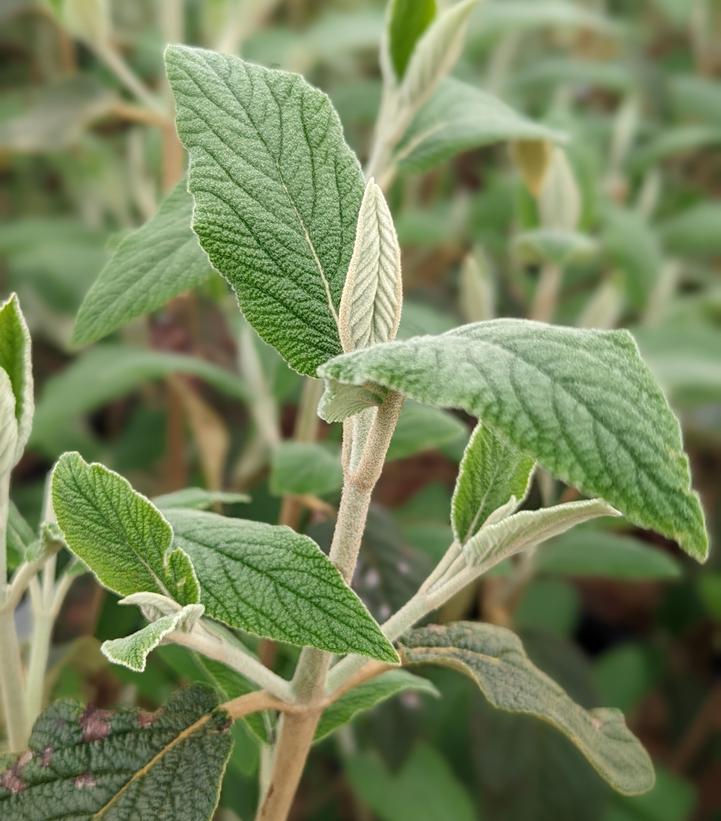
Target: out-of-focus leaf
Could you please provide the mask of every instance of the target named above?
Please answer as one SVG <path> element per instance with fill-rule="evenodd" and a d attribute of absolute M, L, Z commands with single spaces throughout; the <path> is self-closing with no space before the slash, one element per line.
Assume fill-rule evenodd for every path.
<path fill-rule="evenodd" d="M 716 126 L 721 126 L 721 89 L 715 79 L 698 75 L 685 75 L 679 74 L 671 78 L 670 85 L 670 95 L 674 112 L 679 119 L 692 119 Z"/>
<path fill-rule="evenodd" d="M 603 816 L 603 821 L 678 821 L 692 817 L 697 798 L 695 786 L 689 781 L 664 768 L 656 768 L 656 784 L 650 792 L 642 796 L 630 797 L 614 796 L 610 805 Z"/>
<path fill-rule="evenodd" d="M 386 40 L 391 62 L 397 79 L 402 79 L 412 53 L 419 38 L 431 23 L 436 13 L 436 0 L 393 0 L 389 2 Z"/>
<path fill-rule="evenodd" d="M 678 215 L 667 220 L 661 225 L 660 230 L 664 245 L 671 253 L 686 256 L 717 256 L 721 254 L 721 203 L 711 201 L 699 202 Z"/>
<path fill-rule="evenodd" d="M 537 263 L 551 263 L 562 266 L 592 258 L 599 250 L 598 241 L 586 234 L 559 229 L 545 228 L 540 228 L 533 230 L 519 233 L 514 238 L 514 246 L 521 259 L 525 261 Z"/>
<path fill-rule="evenodd" d="M 404 405 L 387 454 L 387 461 L 405 458 L 417 453 L 438 448 L 449 443 L 459 441 L 467 435 L 467 428 L 459 419 L 448 412 L 422 405 L 408 400 Z"/>
<path fill-rule="evenodd" d="M 588 10 L 569 0 L 547 0 L 541 3 L 530 0 L 517 0 L 510 2 L 500 0 L 483 4 L 474 21 L 473 32 L 487 36 L 496 35 L 509 30 L 517 31 L 543 27 L 560 27 L 579 28 L 606 34 L 618 33 L 620 27 L 616 21 L 605 15 Z"/>
<path fill-rule="evenodd" d="M 7 523 L 7 546 L 8 568 L 11 572 L 26 558 L 36 539 L 36 535 L 31 527 L 22 515 L 14 503 L 10 501 L 9 505 Z"/>
<path fill-rule="evenodd" d="M 620 208 L 608 209 L 605 219 L 605 226 L 602 241 L 604 249 L 611 263 L 623 273 L 628 300 L 633 308 L 640 309 L 646 304 L 650 292 L 656 281 L 658 273 L 662 266 L 662 259 L 660 243 L 656 234 L 647 222 L 638 212 Z"/>
<path fill-rule="evenodd" d="M 697 586 L 700 598 L 706 610 L 712 618 L 721 623 L 721 573 L 705 573 L 697 580 Z"/>
<path fill-rule="evenodd" d="M 576 588 L 569 583 L 554 579 L 541 579 L 533 579 L 523 592 L 518 602 L 514 616 L 514 627 L 520 631 L 526 630 L 547 635 L 570 638 L 577 625 L 581 609 L 580 597 Z"/>
<path fill-rule="evenodd" d="M 7 376 L 12 393 L 15 419 L 13 453 L 7 455 L 11 467 L 17 463 L 21 457 L 29 437 L 33 422 L 34 406 L 34 389 L 30 334 L 16 293 L 0 305 L 0 369 Z"/>
<path fill-rule="evenodd" d="M 721 127 L 701 125 L 685 125 L 662 130 L 656 138 L 652 140 L 646 145 L 632 154 L 631 161 L 634 168 L 647 168 L 670 157 L 692 153 L 721 143 Z"/>
<path fill-rule="evenodd" d="M 324 495 L 337 490 L 343 485 L 343 474 L 338 451 L 317 443 L 287 441 L 281 443 L 274 451 L 271 458 L 270 489 L 274 495 Z"/>
<path fill-rule="evenodd" d="M 626 712 L 635 708 L 643 697 L 648 693 L 658 676 L 659 670 L 658 664 L 654 664 L 649 648 L 641 643 L 625 642 L 606 651 L 594 664 L 593 673 L 594 682 L 604 703 L 609 703 Z"/>
<path fill-rule="evenodd" d="M 217 504 L 228 505 L 247 502 L 251 500 L 247 494 L 224 491 L 213 491 L 195 487 L 191 487 L 158 496 L 153 499 L 154 504 L 161 509 L 168 509 L 181 508 L 201 510 L 210 508 Z"/>

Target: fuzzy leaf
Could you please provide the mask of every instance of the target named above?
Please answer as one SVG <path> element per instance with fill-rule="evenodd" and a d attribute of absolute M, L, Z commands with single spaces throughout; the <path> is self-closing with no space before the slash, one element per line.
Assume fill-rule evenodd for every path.
<path fill-rule="evenodd" d="M 368 710 L 400 693 L 411 690 L 440 697 L 440 693 L 430 681 L 405 670 L 390 670 L 350 690 L 329 706 L 322 715 L 315 734 L 315 740 L 318 741 L 328 736 L 338 728 L 352 720 L 359 714 Z"/>
<path fill-rule="evenodd" d="M 310 646 L 336 653 L 357 653 L 393 663 L 397 661 L 396 653 L 362 602 L 343 580 L 342 576 L 314 541 L 287 528 L 258 522 L 225 518 L 212 513 L 172 510 L 167 515 L 175 533 L 175 542 L 189 554 L 198 575 L 202 592 L 201 600 L 209 617 L 253 634 L 299 646 Z"/>
<path fill-rule="evenodd" d="M 515 499 L 514 508 L 522 502 L 528 491 L 534 464 L 532 459 L 510 444 L 505 438 L 479 423 L 473 431 L 461 462 L 452 501 L 452 524 L 456 540 L 462 545 L 477 532 L 493 512 Z"/>
<path fill-rule="evenodd" d="M 33 382 L 30 335 L 16 295 L 12 294 L 4 303 L 0 304 L 0 367 L 6 374 L 9 379 L 14 399 L 14 414 L 16 422 L 16 435 L 12 466 L 20 459 L 31 432 L 34 411 Z"/>
<path fill-rule="evenodd" d="M 564 134 L 528 118 L 514 110 L 500 99 L 465 82 L 447 77 L 424 107 L 419 111 L 399 145 L 396 154 L 396 160 L 402 168 L 417 171 L 426 170 L 449 159 L 459 153 L 506 140 L 547 140 L 562 143 L 566 138 Z"/>
<path fill-rule="evenodd" d="M 197 601 L 197 583 L 188 580 L 187 573 L 178 573 L 178 554 L 172 550 L 173 534 L 170 524 L 148 499 L 135 491 L 123 477 L 100 464 L 88 464 L 76 453 L 65 453 L 58 462 L 52 475 L 52 499 L 57 520 L 71 551 L 90 567 L 104 586 L 121 595 L 145 591 L 160 593 L 177 599 L 186 605 Z"/>
<path fill-rule="evenodd" d="M 343 474 L 339 454 L 320 444 L 287 441 L 281 443 L 272 454 L 270 478 L 270 491 L 275 495 L 302 495 L 306 494 L 321 495 L 338 490 L 343 485 Z"/>
<path fill-rule="evenodd" d="M 365 190 L 358 217 L 355 243 L 342 294 L 339 315 L 339 332 L 343 350 L 350 351 L 394 340 L 399 325 L 402 302 L 402 286 L 400 249 L 392 217 L 381 188 L 371 179 Z"/>
<path fill-rule="evenodd" d="M 336 321 L 343 284 L 353 248 L 357 216 L 364 185 L 359 163 L 344 141 L 340 122 L 327 96 L 306 83 L 299 75 L 263 68 L 235 57 L 179 46 L 170 46 L 166 51 L 167 72 L 176 101 L 178 133 L 190 155 L 189 187 L 195 202 L 193 227 L 213 264 L 234 288 L 242 311 L 261 336 L 276 347 L 294 369 L 313 376 L 317 366 L 341 350 Z"/>
<path fill-rule="evenodd" d="M 35 723 L 27 751 L 11 760 L 0 776 L 0 816 L 9 821 L 52 819 L 105 819 L 115 821 L 129 821 L 133 819 L 172 818 L 176 821 L 205 821 L 212 818 L 218 801 L 221 781 L 231 750 L 230 717 L 218 704 L 217 698 L 208 688 L 197 685 L 175 693 L 159 713 L 150 714 L 132 707 L 111 712 L 63 700 L 50 706 Z"/>
<path fill-rule="evenodd" d="M 174 297 L 201 284 L 212 272 L 207 258 L 190 226 L 193 206 L 193 201 L 183 181 L 164 199 L 155 215 L 144 225 L 123 239 L 88 292 L 79 310 L 74 327 L 73 342 L 81 344 L 97 341 L 135 318 L 159 309 Z"/>
<path fill-rule="evenodd" d="M 387 47 L 390 58 L 397 80 L 402 78 L 418 40 L 434 19 L 436 12 L 436 0 L 391 0 L 388 10 L 387 31 Z"/>
<path fill-rule="evenodd" d="M 320 369 L 322 377 L 357 386 L 371 381 L 431 405 L 460 408 L 483 419 L 484 424 L 507 437 L 509 441 L 561 479 L 589 495 L 600 496 L 636 524 L 676 540 L 686 552 L 702 562 L 708 555 L 708 541 L 699 497 L 691 490 L 688 460 L 683 451 L 679 425 L 655 379 L 639 355 L 636 344 L 628 332 L 572 329 L 522 320 L 507 319 L 471 324 L 444 334 L 391 343 L 339 356 Z"/>
<path fill-rule="evenodd" d="M 626 726 L 623 716 L 618 710 L 604 708 L 585 710 L 573 701 L 560 686 L 532 664 L 526 655 L 520 639 L 507 629 L 486 624 L 467 622 L 458 622 L 445 626 L 432 626 L 411 631 L 403 638 L 401 652 L 405 664 L 436 664 L 449 667 L 465 674 L 475 682 L 491 705 L 505 711 L 532 715 L 550 724 L 569 738 L 599 774 L 618 792 L 631 795 L 647 792 L 654 784 L 653 766 L 647 753 Z"/>
<path fill-rule="evenodd" d="M 164 638 L 174 631 L 191 629 L 193 625 L 202 615 L 204 609 L 202 605 L 192 604 L 178 609 L 174 612 L 160 617 L 135 633 L 122 638 L 104 641 L 101 646 L 101 650 L 107 659 L 113 663 L 121 665 L 137 672 L 143 672 L 146 666 L 147 656 L 160 645 Z M 118 602 L 122 604 L 133 604 L 132 597 L 128 597 Z"/>
<path fill-rule="evenodd" d="M 250 498 L 247 494 L 227 491 L 216 491 L 195 487 L 189 487 L 153 498 L 153 502 L 159 509 L 168 509 L 181 508 L 202 510 L 210 508 L 216 504 L 228 505 L 249 502 Z"/>

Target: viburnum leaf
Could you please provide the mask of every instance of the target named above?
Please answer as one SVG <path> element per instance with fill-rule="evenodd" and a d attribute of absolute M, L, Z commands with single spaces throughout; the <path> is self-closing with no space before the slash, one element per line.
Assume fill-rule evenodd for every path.
<path fill-rule="evenodd" d="M 412 630 L 403 637 L 400 651 L 404 664 L 431 664 L 449 667 L 465 674 L 474 681 L 490 704 L 501 710 L 534 716 L 550 724 L 569 738 L 599 774 L 618 792 L 631 795 L 647 792 L 654 785 L 654 772 L 651 760 L 641 744 L 628 729 L 621 711 L 605 708 L 586 710 L 573 701 L 560 686 L 532 664 L 526 655 L 520 639 L 508 629 L 488 624 L 469 622 L 458 622 L 443 626 L 432 626 Z"/>
<path fill-rule="evenodd" d="M 279 350 L 294 369 L 313 376 L 318 365 L 342 350 L 336 324 L 341 295 L 354 244 L 357 217 L 365 185 L 358 161 L 344 141 L 341 125 L 328 97 L 298 75 L 257 66 L 235 57 L 182 46 L 170 46 L 166 51 L 167 72 L 176 103 L 178 133 L 190 156 L 189 187 L 195 201 L 193 228 L 214 266 L 233 286 L 244 314 L 260 335 Z"/>
<path fill-rule="evenodd" d="M 193 201 L 186 189 L 186 182 L 182 181 L 162 202 L 156 214 L 144 225 L 123 239 L 87 293 L 76 318 L 73 339 L 74 343 L 90 343 L 107 335 L 135 318 L 159 309 L 174 297 L 201 284 L 213 271 L 191 228 Z"/>
<path fill-rule="evenodd" d="M 398 80 L 402 78 L 414 49 L 419 38 L 432 22 L 436 13 L 436 0 L 391 0 L 388 5 L 387 19 L 386 46 L 395 75 Z"/>
<path fill-rule="evenodd" d="M 184 604 L 197 603 L 199 593 L 196 579 L 188 558 L 173 543 L 172 528 L 160 511 L 145 497 L 135 491 L 123 477 L 100 464 L 87 464 L 78 453 L 65 453 L 54 467 L 52 479 L 52 500 L 58 523 L 71 551 L 90 567 L 104 586 L 117 593 L 124 595 L 145 591 L 165 594 Z"/>
<path fill-rule="evenodd" d="M 24 450 L 32 428 L 34 408 L 32 363 L 31 358 L 31 341 L 29 331 L 20 307 L 17 295 L 13 294 L 0 305 L 0 369 L 7 375 L 12 391 L 15 422 L 15 443 L 11 467 L 18 462 Z M 2 431 L 7 436 L 8 430 Z"/>
<path fill-rule="evenodd" d="M 205 821 L 211 819 L 217 806 L 222 778 L 231 750 L 230 717 L 218 704 L 217 696 L 208 688 L 198 685 L 176 692 L 158 713 L 150 713 L 131 707 L 112 712 L 63 700 L 52 704 L 35 723 L 27 751 L 17 756 L 5 756 L 0 768 L 0 816 L 8 821 L 51 819 L 103 819 L 121 821 L 133 819 L 172 818 L 176 821 Z"/>
<path fill-rule="evenodd" d="M 654 377 L 640 357 L 633 337 L 627 331 L 602 331 L 551 326 L 526 320 L 501 319 L 464 326 L 444 334 L 389 343 L 339 356 L 318 370 L 322 377 L 349 385 L 379 384 L 431 405 L 460 408 L 481 418 L 485 424 L 558 477 L 590 496 L 600 496 L 634 523 L 672 539 L 697 560 L 704 561 L 708 553 L 708 539 L 699 498 L 691 489 L 688 458 L 684 455 L 679 424 Z"/>
<path fill-rule="evenodd" d="M 533 459 L 520 451 L 501 434 L 495 433 L 480 422 L 473 431 L 461 462 L 452 501 L 451 519 L 456 540 L 462 545 L 475 534 L 493 512 L 515 499 L 514 507 L 519 505 L 528 493 L 534 463 Z"/>
<path fill-rule="evenodd" d="M 356 653 L 392 663 L 397 663 L 397 654 L 359 598 L 345 582 L 337 569 L 313 540 L 286 527 L 245 520 L 226 518 L 213 513 L 169 509 L 166 514 L 175 534 L 175 543 L 189 555 L 197 572 L 207 616 L 250 633 L 299 646 L 310 646 L 336 653 Z"/>

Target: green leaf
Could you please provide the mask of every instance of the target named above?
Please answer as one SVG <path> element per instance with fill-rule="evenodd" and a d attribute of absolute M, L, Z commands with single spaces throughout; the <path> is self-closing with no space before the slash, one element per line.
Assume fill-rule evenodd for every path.
<path fill-rule="evenodd" d="M 715 257 L 721 254 L 721 206 L 716 202 L 709 201 L 697 203 L 681 213 L 665 221 L 661 227 L 661 233 L 665 246 L 670 253 L 686 256 Z"/>
<path fill-rule="evenodd" d="M 480 422 L 473 431 L 461 462 L 451 505 L 451 518 L 455 538 L 461 545 L 476 534 L 492 513 L 512 502 L 513 510 L 524 500 L 529 490 L 534 464 L 533 460 L 513 446 L 504 436 L 495 433 Z"/>
<path fill-rule="evenodd" d="M 387 46 L 393 68 L 397 79 L 402 78 L 418 40 L 434 19 L 436 12 L 436 0 L 391 0 L 388 10 L 387 29 Z"/>
<path fill-rule="evenodd" d="M 177 571 L 178 554 L 172 548 L 173 534 L 170 524 L 148 499 L 135 491 L 123 477 L 99 464 L 87 464 L 77 452 L 63 455 L 55 466 L 52 477 L 52 501 L 57 520 L 71 551 L 87 564 L 105 587 L 121 595 L 147 591 L 168 595 L 187 605 L 197 600 L 197 586 Z"/>
<path fill-rule="evenodd" d="M 144 225 L 124 238 L 120 243 L 85 297 L 76 318 L 73 341 L 80 344 L 92 342 L 107 335 L 135 318 L 159 309 L 174 297 L 201 284 L 209 276 L 211 269 L 206 255 L 190 227 L 193 207 L 193 201 L 183 181 L 164 199 L 155 215 Z"/>
<path fill-rule="evenodd" d="M 468 430 L 461 420 L 449 413 L 413 402 L 406 402 L 403 407 L 387 453 L 386 462 L 408 457 L 420 452 L 439 448 L 445 445 L 463 440 Z"/>
<path fill-rule="evenodd" d="M 18 442 L 18 428 L 15 413 L 16 404 L 12 386 L 7 373 L 0 367 L 0 478 L 9 473 L 15 465 Z"/>
<path fill-rule="evenodd" d="M 22 515 L 14 503 L 10 500 L 8 509 L 7 530 L 8 569 L 13 570 L 23 561 L 27 559 L 37 540 L 36 535 L 32 528 Z M 3 448 L 0 444 L 0 453 Z"/>
<path fill-rule="evenodd" d="M 146 666 L 147 656 L 158 647 L 165 637 L 177 630 L 189 630 L 202 617 L 204 606 L 197 604 L 192 604 L 180 607 L 173 612 L 159 617 L 140 630 L 126 637 L 103 642 L 101 650 L 107 659 L 113 663 L 121 665 L 137 672 L 143 672 Z M 133 595 L 120 600 L 119 604 L 134 604 Z"/>
<path fill-rule="evenodd" d="M 336 653 L 356 653 L 392 663 L 398 661 L 395 651 L 358 597 L 344 582 L 342 576 L 314 541 L 287 528 L 258 522 L 225 518 L 212 513 L 172 510 L 166 513 L 175 533 L 175 541 L 191 558 L 199 579 L 202 593 L 201 600 L 209 617 L 250 633 L 299 646 L 310 646 Z"/>
<path fill-rule="evenodd" d="M 319 741 L 332 733 L 339 727 L 354 719 L 357 715 L 366 711 L 402 692 L 409 691 L 423 692 L 440 698 L 440 694 L 434 685 L 428 680 L 404 670 L 390 670 L 350 690 L 329 706 L 322 715 L 315 734 L 315 740 Z"/>
<path fill-rule="evenodd" d="M 365 190 L 358 217 L 355 243 L 341 298 L 338 323 L 341 343 L 345 352 L 394 340 L 400 322 L 402 303 L 402 285 L 400 249 L 392 217 L 381 188 L 371 179 Z"/>
<path fill-rule="evenodd" d="M 627 331 L 595 331 L 550 326 L 530 321 L 507 319 L 471 324 L 439 336 L 421 337 L 342 355 L 319 369 L 322 377 L 357 386 L 372 382 L 401 392 L 413 399 L 433 405 L 461 408 L 480 417 L 489 428 L 506 436 L 510 442 L 557 476 L 587 494 L 600 496 L 640 527 L 647 527 L 677 541 L 691 556 L 702 562 L 708 555 L 708 541 L 699 497 L 691 490 L 688 460 L 683 452 L 679 425 L 657 383 L 639 355 L 634 340 Z"/>
<path fill-rule="evenodd" d="M 538 553 L 535 560 L 535 566 L 538 571 L 555 575 L 589 577 L 601 577 L 625 580 L 665 580 L 678 578 L 681 574 L 681 566 L 672 556 L 637 539 L 598 529 L 580 528 L 555 540 Z"/>
<path fill-rule="evenodd" d="M 505 711 L 532 715 L 550 724 L 569 738 L 601 776 L 617 791 L 631 796 L 651 790 L 654 783 L 653 766 L 647 753 L 626 726 L 622 714 L 617 710 L 602 708 L 586 711 L 572 700 L 561 687 L 530 662 L 518 637 L 505 628 L 470 622 L 458 622 L 447 626 L 434 626 L 413 630 L 403 638 L 401 651 L 404 664 L 437 664 L 455 669 L 470 677 L 477 685 L 491 705 Z"/>
<path fill-rule="evenodd" d="M 0 305 L 0 367 L 6 374 L 9 379 L 14 399 L 14 414 L 17 425 L 13 466 L 21 457 L 31 432 L 34 411 L 33 382 L 30 335 L 16 295 L 12 294 L 7 300 Z"/>
<path fill-rule="evenodd" d="M 399 772 L 395 774 L 388 771 L 378 753 L 367 752 L 356 754 L 347 761 L 345 769 L 354 791 L 373 811 L 381 821 L 458 821 L 477 821 L 478 816 L 470 797 L 445 758 L 426 743 L 415 746 Z"/>
<path fill-rule="evenodd" d="M 532 120 L 519 113 L 495 96 L 457 79 L 447 77 L 424 107 L 417 114 L 399 145 L 396 154 L 396 160 L 402 168 L 414 171 L 424 171 L 449 159 L 458 153 L 509 140 L 546 140 L 565 143 L 567 135 Z"/>
<path fill-rule="evenodd" d="M 271 457 L 270 482 L 270 492 L 278 496 L 289 495 L 324 495 L 338 490 L 343 485 L 343 474 L 339 454 L 320 444 L 289 441 L 284 441 L 276 448 Z"/>
<path fill-rule="evenodd" d="M 8 821 L 24 819 L 139 819 L 168 817 L 178 821 L 202 821 L 211 819 L 217 805 L 222 777 L 231 751 L 230 717 L 218 704 L 216 696 L 207 687 L 195 686 L 175 693 L 161 711 L 153 714 L 132 707 L 111 712 L 69 701 L 59 701 L 46 710 L 35 723 L 27 751 L 15 758 L 0 775 L 0 815 Z"/>
<path fill-rule="evenodd" d="M 573 231 L 551 228 L 541 228 L 517 234 L 514 239 L 514 247 L 523 262 L 542 263 L 547 262 L 561 266 L 587 261 L 596 255 L 599 249 L 597 241 L 588 235 Z"/>
<path fill-rule="evenodd" d="M 210 508 L 217 504 L 229 505 L 249 502 L 250 498 L 247 494 L 227 491 L 216 491 L 195 487 L 190 487 L 158 496 L 153 499 L 153 503 L 160 509 L 170 509 L 181 508 L 202 510 Z"/>
<path fill-rule="evenodd" d="M 341 350 L 337 326 L 337 312 L 355 238 L 356 221 L 365 183 L 357 160 L 344 141 L 340 122 L 327 96 L 306 83 L 299 75 L 263 68 L 235 57 L 172 45 L 166 51 L 167 72 L 176 101 L 178 133 L 190 155 L 189 187 L 195 202 L 193 227 L 216 269 L 227 278 L 237 294 L 241 310 L 262 337 L 276 347 L 294 369 L 315 376 L 316 367 Z"/>
<path fill-rule="evenodd" d="M 205 380 L 216 389 L 236 399 L 246 401 L 249 397 L 247 387 L 241 378 L 232 372 L 199 358 L 178 354 L 147 350 L 120 345 L 99 345 L 81 356 L 60 373 L 47 381 L 37 406 L 30 443 L 55 456 L 55 439 L 83 415 L 114 399 L 121 397 L 145 383 L 168 375 L 180 373 L 193 375 Z"/>

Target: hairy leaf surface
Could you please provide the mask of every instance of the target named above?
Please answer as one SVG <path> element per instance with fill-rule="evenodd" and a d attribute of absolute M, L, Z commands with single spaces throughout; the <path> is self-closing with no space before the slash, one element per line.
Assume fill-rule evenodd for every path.
<path fill-rule="evenodd" d="M 29 437 L 33 422 L 34 405 L 30 334 L 19 304 L 18 296 L 13 293 L 0 307 L 0 368 L 7 374 L 14 399 L 14 413 L 16 424 L 16 432 L 13 465 L 18 461 L 23 452 Z"/>
<path fill-rule="evenodd" d="M 356 594 L 347 586 L 339 572 L 313 540 L 284 527 L 244 520 L 225 518 L 212 513 L 170 510 L 167 515 L 175 533 L 175 541 L 191 558 L 201 585 L 201 600 L 208 616 L 247 632 L 300 646 L 308 645 L 336 653 L 357 653 L 393 663 L 398 660 L 395 651 Z"/>
<path fill-rule="evenodd" d="M 75 343 L 90 343 L 107 335 L 135 318 L 159 309 L 174 297 L 201 284 L 212 272 L 206 255 L 191 228 L 193 201 L 183 181 L 164 199 L 155 215 L 144 225 L 124 238 L 87 293 L 76 318 L 73 339 Z"/>
<path fill-rule="evenodd" d="M 241 309 L 260 335 L 279 350 L 294 369 L 313 376 L 317 366 L 341 350 L 336 321 L 343 284 L 353 248 L 357 217 L 364 186 L 359 163 L 344 141 L 340 122 L 327 96 L 305 82 L 299 75 L 263 68 L 235 57 L 179 46 L 170 46 L 166 52 L 167 73 L 176 99 L 178 134 L 190 154 L 189 188 L 195 201 L 193 227 L 214 266 L 227 278 L 237 294 Z"/>
<path fill-rule="evenodd" d="M 507 319 L 471 324 L 439 336 L 421 337 L 342 355 L 320 369 L 322 377 L 357 386 L 372 382 L 397 390 L 418 401 L 440 406 L 461 408 L 482 418 L 484 423 L 560 478 L 587 494 L 602 497 L 636 524 L 676 540 L 689 554 L 702 561 L 708 556 L 708 539 L 698 496 L 691 490 L 688 460 L 683 451 L 679 425 L 656 381 L 640 357 L 634 340 L 627 331 L 598 331 L 556 327 L 530 321 Z"/>
<path fill-rule="evenodd" d="M 632 795 L 648 791 L 654 784 L 653 766 L 647 753 L 627 727 L 620 711 L 604 708 L 585 710 L 573 701 L 558 684 L 530 662 L 518 637 L 506 628 L 471 622 L 458 622 L 445 626 L 432 626 L 411 631 L 402 641 L 401 655 L 405 664 L 436 664 L 458 670 L 473 679 L 487 700 L 497 709 L 531 715 L 549 723 L 569 738 L 601 776 L 618 792 Z"/>
<path fill-rule="evenodd" d="M 7 821 L 54 819 L 129 821 L 136 819 L 172 818 L 176 821 L 205 821 L 213 816 L 218 800 L 221 780 L 231 751 L 230 719 L 211 690 L 198 685 L 175 693 L 159 713 L 150 714 L 132 707 L 111 712 L 69 701 L 58 701 L 43 713 L 35 724 L 27 751 L 14 758 L 7 757 L 5 770 L 0 772 L 0 816 Z"/>

